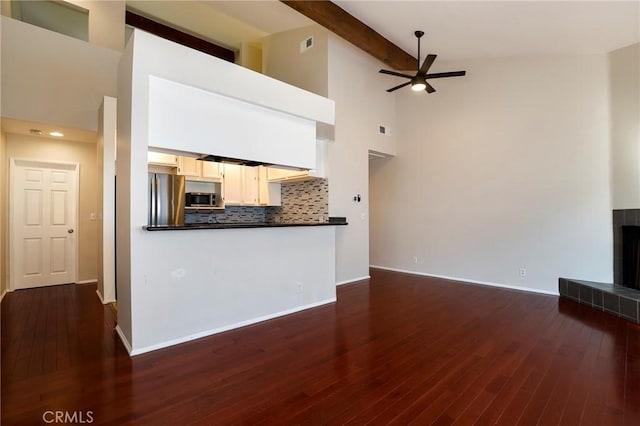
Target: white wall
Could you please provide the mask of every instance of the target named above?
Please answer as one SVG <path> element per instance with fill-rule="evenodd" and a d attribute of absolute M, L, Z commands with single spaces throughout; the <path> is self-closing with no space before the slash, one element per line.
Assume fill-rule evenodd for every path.
<path fill-rule="evenodd" d="M 640 43 L 635 44 L 609 53 L 610 67 L 611 115 L 612 124 L 611 128 L 612 156 L 612 196 L 614 209 L 635 209 L 640 208 Z"/>
<path fill-rule="evenodd" d="M 262 50 L 263 55 L 262 66 L 262 72 L 274 78 L 323 96 L 327 96 L 328 90 L 328 42 L 329 32 L 324 28 L 318 25 L 273 34 L 264 38 Z M 301 52 L 300 43 L 309 37 L 313 37 L 313 47 Z"/>
<path fill-rule="evenodd" d="M 97 171 L 101 185 L 98 191 L 98 218 L 99 222 L 98 237 L 97 276 L 98 280 L 97 291 L 103 303 L 115 302 L 115 180 L 115 166 L 117 119 L 117 99 L 110 97 L 105 97 L 99 111 L 99 126 L 97 146 Z"/>
<path fill-rule="evenodd" d="M 80 7 L 88 11 L 88 41 L 93 44 L 112 49 L 120 50 L 124 47 L 125 10 L 126 6 L 125 1 L 117 0 L 63 0 L 63 2 L 69 3 Z M 2 1 L 0 13 L 7 17 L 11 17 L 11 1 Z"/>
<path fill-rule="evenodd" d="M 146 122 L 137 110 L 132 109 L 133 86 L 133 41 L 135 32 L 124 50 L 118 68 L 117 125 L 116 160 L 116 194 L 117 198 L 116 209 L 116 282 L 118 298 L 117 323 L 117 329 L 124 341 L 133 342 L 132 317 L 131 254 L 131 211 L 137 207 L 132 201 L 131 187 L 132 171 L 132 163 L 146 161 L 148 147 L 144 148 L 144 156 L 140 147 L 136 152 L 137 156 L 131 149 L 132 132 L 146 132 Z M 145 187 L 146 169 L 137 174 L 141 189 Z M 137 214 L 144 214 L 140 206 Z M 147 81 L 139 82 L 136 84 L 145 84 Z"/>
<path fill-rule="evenodd" d="M 1 32 L 2 116 L 22 120 L 56 124 L 62 126 L 96 131 L 98 126 L 97 112 L 104 96 L 115 96 L 117 83 L 116 72 L 120 52 L 91 44 L 2 16 L 1 21 Z"/>
<path fill-rule="evenodd" d="M 338 228 L 336 232 L 337 282 L 351 281 L 369 276 L 369 202 L 368 151 L 382 138 L 386 138 L 385 142 L 395 146 L 395 132 L 389 137 L 379 136 L 377 132 L 379 124 L 384 124 L 396 130 L 395 97 L 384 90 L 394 85 L 384 76 L 378 73 L 382 64 L 337 36 L 330 35 L 328 46 L 328 96 L 336 102 L 335 141 L 328 144 L 327 163 L 327 172 L 329 187 L 329 216 L 347 216 L 348 226 Z M 361 202 L 353 202 L 353 196 L 361 194 Z"/>
<path fill-rule="evenodd" d="M 7 261 L 8 245 L 8 239 L 6 238 L 8 226 L 8 216 L 7 212 L 8 208 L 8 160 L 6 156 L 6 135 L 2 129 L 0 129 L 0 298 L 4 295 L 8 288 L 8 265 Z"/>
<path fill-rule="evenodd" d="M 435 94 L 398 91 L 398 153 L 396 158 L 371 162 L 371 264 L 379 266 L 436 275 L 556 293 L 558 276 L 606 282 L 612 281 L 612 251 L 609 132 L 608 65 L 606 54 L 576 57 L 463 61 L 455 63 L 435 62 L 434 72 L 461 69 L 468 70 L 467 77 L 434 81 Z M 520 267 L 528 269 L 525 277 L 518 276 Z"/>
<path fill-rule="evenodd" d="M 167 231 L 146 232 L 140 228 L 132 230 L 132 246 L 137 254 L 132 272 L 133 327 L 133 355 L 311 307 L 335 301 L 335 235 L 333 226 L 309 227 Z M 302 285 L 301 292 L 297 291 L 298 282 Z"/>
<path fill-rule="evenodd" d="M 125 49 L 119 66 L 117 168 L 117 252 L 118 332 L 134 354 L 282 313 L 329 301 L 335 296 L 335 240 L 333 227 L 310 228 L 234 230 L 150 232 L 142 229 L 147 224 L 148 198 L 147 151 L 154 142 L 151 136 L 149 83 L 151 75 L 218 93 L 310 119 L 333 121 L 333 102 L 243 68 L 141 32 L 136 31 Z M 293 276 L 306 288 L 297 297 L 295 282 L 290 282 Z M 228 143 L 248 144 L 257 143 L 251 139 L 237 139 Z M 209 137 L 215 137 L 215 127 L 199 142 L 205 144 Z M 179 148 L 181 141 L 176 140 L 168 149 Z M 277 238 L 282 247 L 274 248 L 273 243 Z M 209 152 L 203 145 L 201 152 Z"/>
<path fill-rule="evenodd" d="M 387 76 L 380 75 L 378 71 L 383 65 L 349 43 L 318 26 L 314 26 L 275 34 L 265 38 L 263 52 L 264 71 L 272 76 L 316 93 L 325 94 L 336 103 L 336 122 L 332 141 L 327 144 L 326 169 L 329 186 L 329 215 L 334 216 L 346 216 L 349 223 L 348 227 L 339 227 L 336 232 L 337 282 L 342 283 L 368 277 L 369 258 L 369 212 L 368 151 L 372 150 L 393 156 L 396 151 L 396 130 L 395 97 L 385 91 L 396 82 Z M 316 40 L 315 47 L 303 54 L 299 54 L 299 42 L 311 34 Z M 382 124 L 393 130 L 390 136 L 378 135 L 378 127 Z M 354 202 L 353 197 L 360 194 L 361 203 Z"/>
<path fill-rule="evenodd" d="M 117 50 L 122 50 L 124 46 L 125 26 L 125 12 L 126 6 L 125 1 L 117 0 L 111 0 L 107 1 L 101 0 L 65 0 L 68 2 L 81 7 L 89 11 L 89 42 L 96 45 Z"/>

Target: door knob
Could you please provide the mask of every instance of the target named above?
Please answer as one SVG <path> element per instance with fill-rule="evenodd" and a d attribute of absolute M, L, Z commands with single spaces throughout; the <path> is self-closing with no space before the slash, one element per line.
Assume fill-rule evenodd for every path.
<path fill-rule="evenodd" d="M 74 233 L 74 229 L 68 229 L 67 233 L 68 232 L 70 234 Z"/>

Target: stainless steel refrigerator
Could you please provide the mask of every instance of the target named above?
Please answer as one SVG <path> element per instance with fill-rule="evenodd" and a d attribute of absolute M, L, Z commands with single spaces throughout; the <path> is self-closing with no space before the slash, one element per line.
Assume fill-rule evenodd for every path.
<path fill-rule="evenodd" d="M 149 173 L 149 226 L 184 225 L 185 200 L 185 181 L 184 176 L 175 175 L 160 173 Z"/>

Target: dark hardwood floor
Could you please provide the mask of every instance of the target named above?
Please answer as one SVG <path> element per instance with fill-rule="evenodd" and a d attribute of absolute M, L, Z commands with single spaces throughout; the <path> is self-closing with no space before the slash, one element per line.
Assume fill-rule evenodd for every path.
<path fill-rule="evenodd" d="M 354 424 L 380 424 L 629 425 L 640 425 L 640 326 L 557 297 L 465 284 L 372 269 L 371 280 L 339 287 L 337 303 L 131 358 L 127 354 L 113 330 L 115 323 L 111 309 L 100 304 L 93 285 L 72 285 L 17 291 L 4 296 L 1 313 L 1 404 L 3 425 L 40 424 L 45 411 L 90 412 L 94 424 Z"/>

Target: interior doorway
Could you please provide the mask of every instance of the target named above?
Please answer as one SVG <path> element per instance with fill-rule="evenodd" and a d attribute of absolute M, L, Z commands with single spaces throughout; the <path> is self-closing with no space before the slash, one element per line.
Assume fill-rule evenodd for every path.
<path fill-rule="evenodd" d="M 70 283 L 75 283 L 77 279 L 77 237 L 79 169 L 79 163 L 54 162 L 32 159 L 24 159 L 10 158 L 9 226 L 10 230 L 9 246 L 11 255 L 10 270 L 10 286 L 12 290 Z"/>

